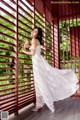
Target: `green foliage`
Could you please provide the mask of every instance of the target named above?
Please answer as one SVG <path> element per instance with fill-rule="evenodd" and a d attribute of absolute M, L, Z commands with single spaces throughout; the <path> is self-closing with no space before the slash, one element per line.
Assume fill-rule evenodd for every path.
<path fill-rule="evenodd" d="M 4 19 L 0 19 L 0 24 L 3 25 L 5 25 L 0 27 L 0 32 L 4 34 L 3 36 L 1 33 L 0 38 L 0 40 L 3 42 L 0 42 L 0 55 L 4 55 L 2 56 L 4 57 L 0 58 L 1 65 L 0 63 L 0 80 L 3 79 L 9 79 L 1 82 L 0 83 L 1 84 L 12 84 L 12 85 L 8 85 L 0 87 L 1 90 L 9 88 L 13 88 L 12 87 L 14 82 L 15 81 L 10 79 L 14 78 L 14 75 L 11 75 L 15 72 L 14 71 L 12 67 L 10 71 L 10 67 L 7 62 L 11 62 L 9 63 L 13 64 L 15 63 L 12 63 L 12 58 L 8 58 L 11 57 L 15 57 L 15 53 L 14 52 L 15 48 L 12 44 L 16 43 L 15 42 L 15 32 L 11 31 L 12 30 L 16 31 L 14 30 L 16 29 L 15 26 L 12 24 L 11 24 L 7 21 L 8 20 L 14 23 L 15 23 L 15 21 L 7 15 L 5 15 L 1 14 L 2 17 L 6 19 L 5 21 Z M 28 68 L 32 67 L 27 64 L 30 64 L 31 64 L 31 57 L 27 55 L 23 54 L 22 55 L 22 50 L 21 50 L 24 43 L 26 41 L 29 39 L 29 40 L 31 39 L 30 35 L 32 27 L 32 25 L 29 21 L 32 21 L 32 18 L 28 17 L 28 22 L 27 20 L 22 17 L 19 16 L 19 20 L 23 22 L 18 22 L 18 41 L 19 39 L 18 44 L 18 58 L 23 58 L 23 60 L 21 59 L 18 60 L 19 72 L 18 70 L 19 75 L 18 76 L 20 80 L 19 82 L 21 83 L 18 83 L 22 85 L 23 84 L 20 82 L 24 81 L 24 76 L 27 80 L 31 80 L 29 76 L 30 76 L 30 70 L 28 74 L 27 72 L 27 77 L 26 74 L 24 74 L 24 66 L 22 65 L 26 64 L 28 65 Z M 5 93 L 12 92 L 14 91 L 12 90 L 10 91 L 5 91 Z M 27 84 L 30 84 L 30 82 L 27 82 Z M 30 87 L 25 87 L 28 88 L 30 89 Z M 4 43 L 4 41 L 6 42 L 8 43 Z M 13 38 L 8 37 L 10 36 Z M 29 59 L 29 61 L 26 60 Z M 25 82 L 23 83 L 24 85 L 25 83 Z M 6 75 L 9 74 L 8 76 Z M 21 87 L 20 89 L 22 89 Z M 10 29 L 7 29 L 8 28 Z M 23 29 L 20 29 L 21 28 Z M 25 64 L 22 64 L 23 63 Z"/>
<path fill-rule="evenodd" d="M 70 60 L 70 27 L 76 26 L 80 26 L 80 19 L 78 18 L 79 19 L 69 20 L 71 21 L 67 20 L 66 19 L 66 23 L 65 21 L 59 23 L 59 28 L 60 42 L 60 59 L 62 62 L 63 58 L 63 50 L 64 52 L 64 58 L 66 61 L 66 49 L 68 53 L 68 60 Z M 65 40 L 63 41 L 62 35 L 63 36 L 65 36 Z M 64 30 L 64 31 L 63 32 L 63 30 Z"/>
<path fill-rule="evenodd" d="M 4 34 L 1 34 L 0 37 L 0 41 L 1 39 L 0 46 L 0 54 L 4 56 L 0 59 L 0 61 L 2 64 L 0 66 L 0 80 L 6 79 L 5 80 L 0 82 L 1 85 L 8 84 L 12 84 L 10 85 L 3 86 L 0 88 L 1 90 L 14 87 L 15 81 L 13 79 L 16 77 L 12 74 L 14 74 L 14 67 L 15 63 L 12 62 L 12 58 L 8 58 L 11 57 L 15 57 L 15 46 L 12 45 L 15 44 L 15 38 L 16 40 L 15 32 L 16 26 L 12 25 L 15 24 L 15 20 L 7 15 L 3 14 L 0 15 L 4 18 L 6 19 L 0 19 L 0 23 L 2 26 L 0 28 L 0 32 Z M 19 77 L 18 85 L 20 86 L 29 85 L 27 86 L 18 88 L 20 89 L 18 90 L 25 89 L 30 90 L 31 88 L 31 81 L 32 65 L 31 56 L 24 54 L 22 54 L 22 47 L 25 41 L 30 40 L 31 40 L 31 36 L 32 26 L 32 17 L 31 17 L 27 14 L 26 14 L 22 11 L 19 12 L 23 15 L 18 15 L 18 20 L 19 18 L 18 25 L 18 70 L 18 79 Z M 46 43 L 48 48 L 51 48 L 51 38 L 50 36 L 51 28 L 50 24 L 47 20 L 46 23 Z M 36 10 L 35 15 L 35 26 L 38 26 L 42 28 L 43 31 L 44 29 L 44 22 L 41 20 L 43 20 L 43 16 L 41 16 Z M 52 56 L 48 49 L 47 50 L 47 59 L 50 63 L 51 65 L 51 62 L 50 57 L 52 60 Z M 5 91 L 5 93 L 11 92 L 15 91 L 13 89 L 9 91 Z M 11 69 L 9 65 L 13 65 L 13 66 Z M 32 15 L 32 14 L 29 10 L 29 14 Z M 14 24 L 12 24 L 7 21 L 10 21 Z M 42 51 L 43 56 L 44 55 L 44 51 Z M 25 65 L 27 65 L 25 69 L 24 70 Z M 15 16 L 13 12 L 12 14 L 14 16 Z M 5 41 L 6 43 L 3 42 Z M 26 70 L 26 74 L 25 72 Z M 22 92 L 24 92 L 23 90 Z M 19 93 L 21 93 L 20 91 Z M 8 28 L 10 29 L 7 29 Z M 10 63 L 7 63 L 8 62 Z M 7 75 L 8 74 L 10 75 Z"/>
<path fill-rule="evenodd" d="M 78 72 L 79 64 L 79 57 L 76 56 L 76 57 L 71 56 L 70 53 L 70 27 L 80 26 L 80 18 L 72 20 L 67 20 L 59 23 L 59 28 L 60 42 L 60 66 L 62 69 L 67 68 L 72 68 L 75 72 L 75 67 L 76 69 L 76 74 L 78 78 L 79 76 L 79 70 Z"/>

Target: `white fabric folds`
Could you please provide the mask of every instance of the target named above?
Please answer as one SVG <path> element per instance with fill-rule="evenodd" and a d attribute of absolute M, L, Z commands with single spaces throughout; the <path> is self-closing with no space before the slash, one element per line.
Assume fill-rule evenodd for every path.
<path fill-rule="evenodd" d="M 52 112 L 54 112 L 55 108 L 54 107 L 54 101 L 56 101 L 64 99 L 68 97 L 69 97 L 74 94 L 79 87 L 76 83 L 78 82 L 78 79 L 75 73 L 71 69 L 67 70 L 69 69 L 58 69 L 51 66 L 47 61 L 41 54 L 41 45 L 38 45 L 35 49 L 35 54 L 36 55 L 32 56 L 33 69 L 34 79 L 36 95 L 36 104 L 41 105 L 43 105 L 45 103 Z M 34 48 L 29 48 L 32 49 Z"/>

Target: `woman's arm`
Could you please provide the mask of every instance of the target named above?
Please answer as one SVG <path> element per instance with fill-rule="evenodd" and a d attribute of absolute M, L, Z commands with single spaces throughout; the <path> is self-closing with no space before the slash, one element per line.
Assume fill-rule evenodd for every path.
<path fill-rule="evenodd" d="M 36 42 L 35 38 L 34 40 L 33 38 L 31 47 L 30 52 L 26 51 L 26 50 L 23 45 L 22 50 L 25 54 L 32 56 L 35 54 Z"/>

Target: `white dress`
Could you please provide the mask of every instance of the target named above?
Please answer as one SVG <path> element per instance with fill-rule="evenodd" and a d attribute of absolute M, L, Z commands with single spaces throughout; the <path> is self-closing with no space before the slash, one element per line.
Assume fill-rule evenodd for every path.
<path fill-rule="evenodd" d="M 79 87 L 76 83 L 78 82 L 78 79 L 75 73 L 71 69 L 67 70 L 69 69 L 60 69 L 52 67 L 47 61 L 41 54 L 41 45 L 38 45 L 35 49 L 35 55 L 33 56 L 32 57 L 33 71 L 35 87 L 36 95 L 36 104 L 39 106 L 43 106 L 44 104 L 45 103 L 49 109 L 50 109 L 53 113 L 55 109 L 54 106 L 54 101 L 56 101 L 64 99 L 68 97 L 69 97 L 74 94 Z M 31 45 L 30 49 L 34 49 Z"/>

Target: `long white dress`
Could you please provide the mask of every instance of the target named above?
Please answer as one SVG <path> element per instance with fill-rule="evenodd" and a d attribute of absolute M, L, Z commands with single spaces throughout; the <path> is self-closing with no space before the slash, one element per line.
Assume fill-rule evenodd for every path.
<path fill-rule="evenodd" d="M 41 54 L 41 45 L 38 45 L 35 49 L 35 55 L 33 56 L 32 57 L 33 71 L 35 87 L 36 95 L 36 104 L 39 106 L 43 106 L 44 102 L 46 104 L 49 109 L 50 109 L 53 113 L 55 109 L 54 106 L 54 101 L 56 101 L 64 99 L 69 97 L 74 94 L 79 87 L 76 83 L 78 82 L 78 79 L 75 73 L 71 69 L 67 70 L 69 69 L 61 69 L 61 70 L 57 68 L 52 67 L 47 61 Z M 34 49 L 31 45 L 30 49 Z"/>

